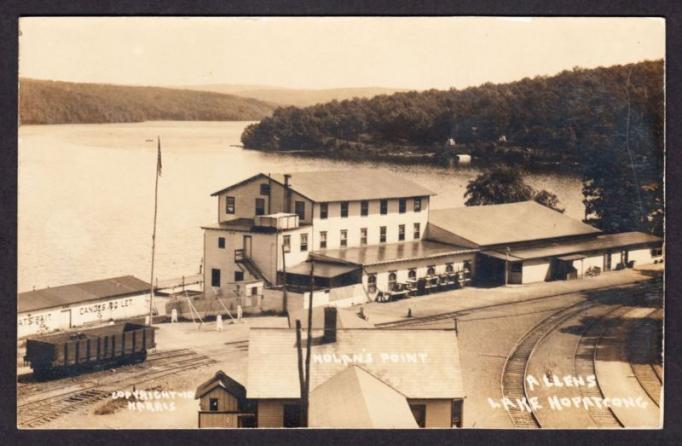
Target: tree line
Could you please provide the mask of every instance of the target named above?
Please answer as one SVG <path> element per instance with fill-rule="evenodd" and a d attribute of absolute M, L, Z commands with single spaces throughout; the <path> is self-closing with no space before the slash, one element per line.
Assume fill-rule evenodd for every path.
<path fill-rule="evenodd" d="M 586 209 L 585 221 L 607 231 L 644 230 L 658 234 L 663 233 L 663 204 L 664 70 L 663 61 L 658 60 L 594 69 L 573 68 L 552 76 L 540 76 L 504 84 L 487 84 L 461 90 L 409 92 L 378 96 L 373 98 L 336 101 L 304 108 L 288 107 L 275 109 L 273 115 L 247 127 L 242 135 L 244 147 L 270 151 L 301 150 L 332 157 L 389 157 L 407 153 L 411 156 L 423 155 L 434 162 L 446 161 L 449 153 L 467 153 L 491 163 L 516 161 L 522 166 L 534 158 L 577 169 L 583 175 L 583 196 Z"/>
<path fill-rule="evenodd" d="M 216 93 L 153 87 L 142 87 L 21 79 L 19 90 L 19 115 L 21 124 L 109 123 L 114 122 L 138 122 L 152 120 L 190 120 L 213 121 L 251 120 L 261 119 L 271 113 L 274 106 L 258 100 Z"/>

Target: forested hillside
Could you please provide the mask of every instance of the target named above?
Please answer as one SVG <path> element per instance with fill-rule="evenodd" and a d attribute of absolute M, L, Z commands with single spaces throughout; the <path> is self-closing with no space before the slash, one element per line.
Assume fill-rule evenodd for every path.
<path fill-rule="evenodd" d="M 288 107 L 276 110 L 272 116 L 246 129 L 241 139 L 246 147 L 264 150 L 325 150 L 332 156 L 337 152 L 352 154 L 393 152 L 438 153 L 448 139 L 454 138 L 459 150 L 476 155 L 480 158 L 511 155 L 522 158 L 530 155 L 556 161 L 578 158 L 587 146 L 592 146 L 594 137 L 609 137 L 622 130 L 629 105 L 631 131 L 638 136 L 631 146 L 640 154 L 661 154 L 663 131 L 663 64 L 661 60 L 599 69 L 575 69 L 550 77 L 538 77 L 500 85 L 488 84 L 462 90 L 411 92 L 330 103 L 303 108 Z"/>
<path fill-rule="evenodd" d="M 19 114 L 21 124 L 105 123 L 112 122 L 137 122 L 151 120 L 202 120 L 206 121 L 225 120 L 258 120 L 270 115 L 275 106 L 258 100 L 216 93 L 148 87 L 124 86 L 21 79 L 20 84 Z"/>

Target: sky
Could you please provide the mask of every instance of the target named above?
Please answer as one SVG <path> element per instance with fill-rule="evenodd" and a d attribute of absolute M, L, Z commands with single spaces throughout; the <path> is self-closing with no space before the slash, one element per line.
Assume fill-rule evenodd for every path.
<path fill-rule="evenodd" d="M 435 18 L 157 18 L 31 17 L 20 19 L 19 72 L 21 77 L 69 81 L 162 86 L 219 84 L 265 85 L 296 88 L 384 87 L 414 89 L 464 88 L 490 82 L 507 82 L 538 75 L 551 75 L 576 66 L 589 68 L 665 58 L 665 21 L 659 18 L 507 18 L 459 17 Z"/>

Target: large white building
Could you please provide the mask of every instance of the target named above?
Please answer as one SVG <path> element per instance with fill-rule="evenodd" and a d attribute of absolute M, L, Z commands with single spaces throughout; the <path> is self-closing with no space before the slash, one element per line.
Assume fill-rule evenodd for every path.
<path fill-rule="evenodd" d="M 472 278 L 499 283 L 524 283 L 582 276 L 598 264 L 603 270 L 640 263 L 652 263 L 661 257 L 661 239 L 647 234 L 637 233 L 603 235 L 597 229 L 533 202 L 439 210 L 430 210 L 430 199 L 435 193 L 388 170 L 314 172 L 266 175 L 258 174 L 212 194 L 218 198 L 218 222 L 204 228 L 205 290 L 217 293 L 236 282 L 257 279 L 271 285 L 285 283 L 294 287 L 306 288 L 310 281 L 311 258 L 314 262 L 315 285 L 328 293 L 320 298 L 321 303 L 364 301 L 381 293 L 441 289 L 444 283 L 455 286 L 465 286 Z"/>

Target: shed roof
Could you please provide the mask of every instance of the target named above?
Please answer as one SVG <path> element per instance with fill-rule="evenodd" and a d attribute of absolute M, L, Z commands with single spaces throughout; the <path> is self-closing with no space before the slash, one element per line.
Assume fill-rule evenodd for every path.
<path fill-rule="evenodd" d="M 432 196 L 434 192 L 399 175 L 387 170 L 354 170 L 350 171 L 336 170 L 334 171 L 297 172 L 290 173 L 289 183 L 292 190 L 313 201 L 320 202 L 353 201 L 390 198 Z M 257 178 L 268 178 L 268 176 L 261 173 L 212 194 L 213 196 L 223 193 Z M 270 174 L 270 179 L 284 186 L 284 173 Z"/>
<path fill-rule="evenodd" d="M 149 292 L 150 284 L 130 275 L 48 288 L 19 293 L 17 299 L 17 311 L 21 313 L 89 301 L 123 296 Z"/>
<path fill-rule="evenodd" d="M 488 246 L 521 242 L 599 233 L 598 229 L 581 222 L 533 201 L 515 203 L 431 210 L 429 216 L 429 224 L 450 232 L 480 246 Z"/>
<path fill-rule="evenodd" d="M 625 232 L 627 233 L 606 234 L 602 234 L 591 238 L 571 241 L 549 242 L 527 246 L 518 247 L 509 249 L 510 261 L 524 260 L 560 256 L 574 257 L 569 254 L 586 253 L 601 250 L 619 248 L 656 243 L 661 243 L 662 239 L 653 235 L 639 232 Z M 500 250 L 496 251 L 483 251 L 482 254 L 502 259 L 505 259 L 505 252 Z"/>
<path fill-rule="evenodd" d="M 348 273 L 355 270 L 359 269 L 360 266 L 335 263 L 323 262 L 315 262 L 314 267 L 314 273 L 315 277 L 332 278 Z M 311 267 L 310 262 L 303 262 L 293 267 L 287 269 L 287 274 L 309 275 Z"/>
<path fill-rule="evenodd" d="M 218 387 L 222 388 L 239 400 L 244 401 L 246 394 L 246 389 L 238 382 L 228 376 L 221 370 L 218 370 L 214 376 L 202 384 L 196 389 L 195 398 L 196 399 L 200 398 L 215 388 Z"/>
<path fill-rule="evenodd" d="M 340 249 L 316 251 L 310 254 L 316 258 L 331 261 L 343 262 L 358 265 L 370 265 L 383 264 L 418 259 L 422 259 L 473 252 L 477 250 L 469 248 L 427 240 L 404 242 Z"/>
<path fill-rule="evenodd" d="M 311 363 L 311 391 L 351 364 L 357 364 L 376 377 L 393 387 L 408 398 L 433 398 L 452 399 L 464 397 L 457 337 L 454 330 L 434 329 L 336 329 L 336 342 L 319 343 L 323 330 L 314 330 Z M 247 389 L 247 398 L 300 398 L 300 393 L 297 361 L 296 334 L 295 329 L 269 328 L 252 328 L 250 332 Z"/>
<path fill-rule="evenodd" d="M 351 365 L 335 375 L 312 391 L 310 397 L 310 413 L 309 418 L 311 427 L 340 428 L 418 428 L 417 424 L 405 396 L 388 384 L 364 369 L 356 365 Z"/>

